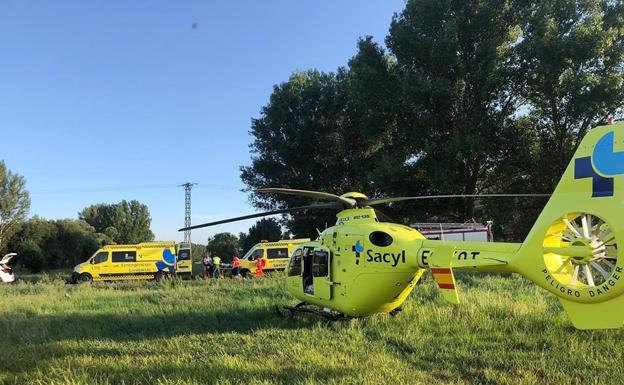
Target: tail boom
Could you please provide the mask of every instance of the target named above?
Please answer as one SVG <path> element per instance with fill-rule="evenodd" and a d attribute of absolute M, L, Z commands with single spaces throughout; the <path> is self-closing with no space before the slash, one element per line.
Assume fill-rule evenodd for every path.
<path fill-rule="evenodd" d="M 510 262 L 514 269 L 525 277 L 557 296 L 576 327 L 580 329 L 620 328 L 624 323 L 624 261 L 618 248 L 624 238 L 624 183 L 624 123 L 594 128 L 584 137 L 555 190 L 517 254 Z"/>
<path fill-rule="evenodd" d="M 594 128 L 584 137 L 555 190 L 523 244 L 423 240 L 417 254 L 418 268 L 431 268 L 444 297 L 451 302 L 458 303 L 457 287 L 453 271 L 458 269 L 487 272 L 516 272 L 557 296 L 575 326 L 580 329 L 618 328 L 624 325 L 624 259 L 618 246 L 624 244 L 624 184 L 624 123 Z"/>

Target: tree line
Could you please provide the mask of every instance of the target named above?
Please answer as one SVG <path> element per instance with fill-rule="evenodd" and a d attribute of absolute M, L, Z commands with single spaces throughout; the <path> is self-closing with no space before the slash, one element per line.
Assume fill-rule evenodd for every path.
<path fill-rule="evenodd" d="M 35 216 L 19 224 L 16 230 L 3 247 L 3 251 L 18 252 L 19 258 L 15 262 L 33 272 L 69 268 L 88 259 L 97 249 L 108 244 L 131 244 L 152 241 L 154 236 L 149 229 L 149 215 L 147 212 L 147 224 L 132 236 L 122 230 L 123 236 L 116 236 L 117 232 L 98 231 L 98 227 L 83 218 L 76 219 L 49 220 Z M 250 228 L 249 233 L 239 233 L 239 236 L 229 233 L 219 233 L 209 238 L 207 244 L 192 243 L 192 260 L 201 261 L 202 257 L 207 254 L 220 256 L 224 262 L 231 262 L 233 256 L 241 256 L 262 240 L 275 241 L 282 239 L 281 227 L 275 219 L 263 219 Z M 123 201 L 117 204 L 107 205 L 101 204 L 90 206 L 80 213 L 95 206 L 126 206 L 130 203 L 139 205 L 142 211 L 146 211 L 148 207 L 135 201 L 129 202 Z"/>
<path fill-rule="evenodd" d="M 79 219 L 48 220 L 35 216 L 26 220 L 30 205 L 30 197 L 26 188 L 26 181 L 24 177 L 9 170 L 4 162 L 0 160 L 0 256 L 9 251 L 18 253 L 17 263 L 33 272 L 71 267 L 85 260 L 104 244 L 136 243 L 153 240 L 154 236 L 150 229 L 151 219 L 147 206 L 135 200 L 129 201 L 124 200 L 115 204 L 99 204 L 88 206 L 78 213 Z"/>
<path fill-rule="evenodd" d="M 154 235 L 150 229 L 151 218 L 148 206 L 135 200 L 118 202 L 113 204 L 100 203 L 86 207 L 78 213 L 78 219 L 49 220 L 35 216 L 25 220 L 31 204 L 24 177 L 10 171 L 2 160 L 0 162 L 0 256 L 7 252 L 17 252 L 19 256 L 15 262 L 33 272 L 68 268 L 86 260 L 99 248 L 108 244 L 132 244 L 154 240 Z M 205 254 L 219 255 L 225 262 L 230 262 L 234 255 L 242 255 L 261 240 L 276 241 L 289 235 L 282 233 L 281 226 L 273 219 L 261 219 L 249 229 L 249 233 L 241 233 L 237 236 L 229 233 L 219 233 L 210 238 L 206 245 L 194 243 L 192 247 L 192 259 L 199 262 Z"/>
<path fill-rule="evenodd" d="M 278 209 L 311 203 L 305 198 L 254 193 L 255 189 L 274 186 L 325 191 L 339 195 L 349 191 L 359 191 L 374 197 L 456 194 L 511 193 L 548 193 L 552 192 L 583 135 L 593 127 L 621 113 L 624 100 L 624 6 L 621 1 L 597 0 L 582 1 L 574 0 L 541 1 L 533 0 L 408 0 L 403 10 L 393 16 L 384 47 L 367 36 L 357 42 L 357 53 L 342 67 L 331 73 L 312 70 L 295 72 L 288 80 L 275 86 L 268 102 L 251 124 L 253 163 L 241 168 L 241 176 L 257 209 Z M 380 208 L 397 222 L 494 220 L 497 239 L 522 240 L 545 203 L 545 199 L 500 198 L 487 200 L 461 199 L 401 203 Z M 282 222 L 294 236 L 315 236 L 317 227 L 335 223 L 335 212 L 305 212 L 283 217 Z"/>
<path fill-rule="evenodd" d="M 123 201 L 113 204 L 97 204 L 86 207 L 78 215 L 79 219 L 48 220 L 35 216 L 25 221 L 20 221 L 15 224 L 15 228 L 4 244 L 0 244 L 0 250 L 17 252 L 19 256 L 17 263 L 33 272 L 72 267 L 76 264 L 84 261 L 94 253 L 100 247 L 107 244 L 130 244 L 154 240 L 154 236 L 150 229 L 151 218 L 147 206 L 135 200 L 129 201 Z M 0 194 L 0 202 L 6 199 Z"/>

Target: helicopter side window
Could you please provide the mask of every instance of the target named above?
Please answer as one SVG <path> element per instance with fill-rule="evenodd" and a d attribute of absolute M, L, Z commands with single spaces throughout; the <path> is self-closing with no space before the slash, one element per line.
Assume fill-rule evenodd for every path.
<path fill-rule="evenodd" d="M 328 276 L 329 268 L 328 270 L 329 258 L 329 253 L 325 251 L 315 251 L 313 258 L 313 275 L 316 277 L 321 277 Z"/>
<path fill-rule="evenodd" d="M 297 276 L 301 275 L 302 269 L 302 260 L 303 254 L 301 249 L 296 249 L 291 258 L 289 267 L 288 276 Z"/>

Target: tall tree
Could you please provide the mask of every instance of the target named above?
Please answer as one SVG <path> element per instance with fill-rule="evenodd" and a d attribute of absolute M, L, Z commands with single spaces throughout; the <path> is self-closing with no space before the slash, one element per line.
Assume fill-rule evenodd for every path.
<path fill-rule="evenodd" d="M 387 42 L 395 59 L 390 58 L 381 47 L 368 38 L 359 40 L 357 54 L 334 76 L 311 71 L 294 75 L 289 81 L 275 88 L 269 104 L 262 109 L 262 117 L 252 122 L 254 159 L 251 167 L 243 168 L 242 179 L 251 188 L 267 187 L 272 185 L 328 191 L 337 194 L 357 190 L 372 196 L 447 193 L 475 194 L 500 187 L 493 175 L 502 158 L 508 155 L 503 146 L 522 133 L 517 130 L 504 128 L 516 105 L 516 84 L 509 67 L 515 63 L 512 45 L 520 34 L 514 26 L 513 11 L 507 1 L 455 1 L 420 0 L 408 2 L 404 11 L 393 20 Z M 474 215 L 473 201 L 397 205 L 394 211 L 403 221 L 411 218 L 468 219 Z M 295 236 L 315 236 L 316 227 L 334 224 L 334 213 L 294 214 L 286 224 Z M 310 202 L 295 197 L 263 196 L 256 194 L 251 198 L 257 206 L 266 208 L 291 206 Z"/>
<path fill-rule="evenodd" d="M 111 204 L 99 203 L 101 204 L 96 204 L 86 207 L 78 214 L 80 219 L 85 221 L 95 228 L 98 233 L 103 233 L 114 224 L 116 215 L 116 204 Z"/>
<path fill-rule="evenodd" d="M 30 207 L 30 200 L 29 195 L 25 188 L 26 181 L 23 177 L 8 170 L 4 162 L 0 160 L 0 251 L 3 251 L 9 238 L 26 216 Z"/>
<path fill-rule="evenodd" d="M 553 190 L 580 141 L 589 129 L 617 113 L 624 105 L 624 4 L 620 1 L 596 0 L 592 1 L 570 0 L 531 1 L 522 10 L 522 36 L 516 48 L 521 60 L 520 74 L 523 80 L 522 94 L 527 102 L 525 107 L 529 112 L 528 116 L 539 136 L 539 151 L 535 154 L 539 164 L 550 166 L 530 170 L 535 188 L 543 188 L 549 191 Z"/>
<path fill-rule="evenodd" d="M 280 240 L 282 235 L 281 227 L 275 218 L 265 218 L 256 222 L 249 230 L 248 234 L 245 235 L 241 243 L 243 255 L 256 244 L 264 240 L 267 241 L 272 242 Z"/>
<path fill-rule="evenodd" d="M 358 41 L 358 53 L 350 60 L 348 68 L 340 68 L 335 74 L 312 71 L 294 73 L 288 81 L 274 88 L 269 104 L 262 109 L 261 117 L 252 121 L 252 134 L 256 138 L 251 147 L 254 154 L 252 166 L 242 168 L 242 179 L 250 189 L 278 186 L 325 191 L 340 195 L 352 191 L 360 191 L 373 196 L 388 192 L 382 188 L 390 185 L 391 180 L 397 187 L 406 182 L 401 167 L 405 160 L 404 141 L 395 119 L 395 108 L 399 88 L 391 60 L 380 46 L 367 37 Z M 294 237 L 316 237 L 317 230 L 334 224 L 336 211 L 328 210 L 295 213 L 286 217 L 284 223 Z M 310 199 L 289 196 L 258 194 L 252 193 L 252 202 L 259 208 L 281 208 L 312 203 Z"/>
<path fill-rule="evenodd" d="M 112 238 L 114 242 L 119 243 L 132 244 L 154 240 L 154 235 L 150 229 L 151 219 L 148 207 L 135 200 L 129 201 L 124 200 L 115 204 L 98 204 L 86 207 L 79 214 L 79 218 L 85 221 L 95 228 L 97 232 L 101 232 Z"/>
<path fill-rule="evenodd" d="M 118 204 L 116 208 L 115 227 L 119 232 L 118 239 L 120 243 L 136 243 L 154 240 L 154 235 L 150 229 L 151 219 L 148 207 L 135 200 L 129 202 L 124 200 Z"/>
<path fill-rule="evenodd" d="M 624 4 L 608 0 L 559 0 L 544 2 L 531 0 L 408 0 L 404 10 L 394 17 L 386 41 L 388 52 L 368 38 L 359 40 L 357 54 L 334 74 L 311 71 L 296 73 L 286 82 L 276 86 L 260 117 L 251 122 L 253 165 L 242 168 L 242 179 L 249 189 L 278 186 L 326 191 L 337 194 L 355 190 L 374 196 L 407 195 L 550 192 L 556 183 L 582 135 L 599 121 L 622 110 L 624 98 L 623 65 Z M 407 202 L 384 207 L 394 219 L 407 223 L 412 220 L 439 221 L 495 218 L 497 234 L 519 241 L 528 230 L 543 205 L 543 200 L 508 200 L 451 200 Z M 294 236 L 315 236 L 315 228 L 334 223 L 334 212 L 306 212 L 287 216 L 283 222 Z M 310 203 L 309 199 L 252 193 L 251 202 L 259 208 L 282 208 Z"/>
<path fill-rule="evenodd" d="M 239 255 L 238 243 L 238 239 L 236 235 L 226 232 L 222 233 L 218 233 L 208 239 L 207 250 L 211 255 L 215 256 L 219 256 L 223 262 L 231 262 L 234 255 Z"/>
<path fill-rule="evenodd" d="M 406 125 L 402 120 L 402 90 L 395 60 L 378 44 L 369 36 L 359 40 L 357 53 L 349 60 L 345 78 L 347 98 L 347 103 L 345 111 L 347 122 L 342 138 L 341 146 L 333 150 L 339 152 L 347 148 L 352 149 L 349 156 L 344 156 L 345 163 L 343 172 L 351 174 L 349 180 L 357 181 L 353 186 L 369 196 L 392 195 L 408 193 L 412 195 L 416 192 L 405 188 L 414 185 L 410 182 L 415 179 L 406 166 L 412 147 L 408 140 Z"/>
<path fill-rule="evenodd" d="M 341 75 L 323 73 L 316 71 L 294 73 L 287 82 L 275 86 L 268 105 L 262 108 L 261 117 L 252 121 L 251 133 L 255 139 L 251 146 L 253 157 L 251 166 L 241 168 L 241 177 L 250 190 L 265 187 L 285 187 L 326 191 L 341 194 L 357 186 L 357 181 L 349 178 L 345 175 L 344 158 L 357 149 L 340 146 L 344 123 L 345 95 Z M 315 229 L 321 222 L 335 223 L 335 212 L 308 212 L 297 214 L 286 222 L 288 226 L 296 235 L 310 235 L 315 233 Z M 252 203 L 259 208 L 281 208 L 309 204 L 311 200 L 299 197 L 252 193 Z"/>
<path fill-rule="evenodd" d="M 510 175 L 522 175 L 522 178 L 512 178 L 512 191 L 525 192 L 553 192 L 580 141 L 590 128 L 606 121 L 607 117 L 617 115 L 624 103 L 624 6 L 621 2 L 601 1 L 558 0 L 545 2 L 533 1 L 520 1 L 517 6 L 519 26 L 522 33 L 513 48 L 519 64 L 514 70 L 523 102 L 517 111 L 512 126 L 521 127 L 523 135 L 506 147 L 520 146 L 524 151 L 516 161 L 499 163 L 496 174 L 501 178 Z M 545 199 L 523 199 L 503 205 L 499 202 L 486 202 L 486 214 L 495 220 L 495 235 L 512 240 L 522 240 L 545 204 Z M 508 172 L 510 167 L 520 172 Z"/>
<path fill-rule="evenodd" d="M 507 136 L 519 133 L 505 128 L 517 105 L 518 84 L 513 71 L 517 64 L 512 47 L 520 35 L 515 18 L 516 11 L 509 0 L 412 0 L 407 2 L 405 9 L 393 19 L 386 42 L 396 59 L 403 86 L 404 104 L 401 111 L 411 146 L 408 166 L 420 179 L 408 188 L 426 194 L 475 194 L 489 191 L 497 177 L 495 167 L 504 161 L 504 146 L 514 139 Z M 419 203 L 429 218 L 465 220 L 475 216 L 473 200 Z"/>
<path fill-rule="evenodd" d="M 238 239 L 238 248 L 242 256 L 243 255 L 247 252 L 246 246 L 247 242 L 246 240 L 248 235 L 244 232 L 239 232 Z"/>

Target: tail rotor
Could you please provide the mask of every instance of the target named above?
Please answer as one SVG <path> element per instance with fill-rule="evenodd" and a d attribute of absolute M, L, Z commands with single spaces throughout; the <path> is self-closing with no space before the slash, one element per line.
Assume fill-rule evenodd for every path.
<path fill-rule="evenodd" d="M 598 216 L 587 213 L 572 213 L 564 216 L 552 224 L 547 233 L 543 245 L 545 266 L 551 274 L 559 283 L 577 289 L 597 287 L 605 283 L 615 271 L 618 259 L 617 252 L 617 243 L 611 227 L 607 222 Z"/>

